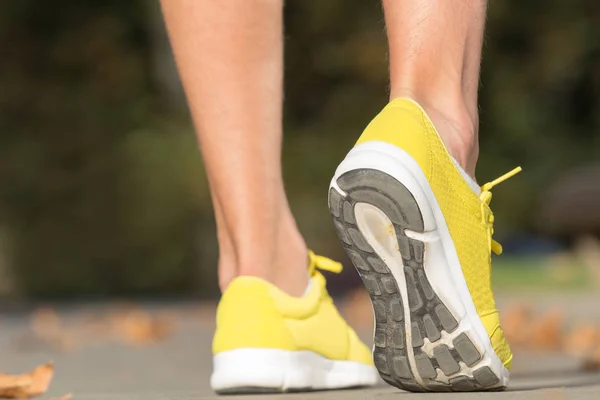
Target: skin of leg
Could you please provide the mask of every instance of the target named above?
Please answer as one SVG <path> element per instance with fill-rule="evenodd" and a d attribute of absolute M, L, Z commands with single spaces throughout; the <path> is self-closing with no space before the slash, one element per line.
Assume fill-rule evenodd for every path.
<path fill-rule="evenodd" d="M 281 167 L 283 77 L 282 0 L 232 0 L 223 2 L 211 0 L 162 0 L 162 7 L 175 56 L 187 97 L 207 171 L 216 218 L 219 247 L 219 280 L 222 291 L 235 276 L 255 276 L 268 280 L 290 294 L 299 295 L 303 293 L 308 283 L 306 246 L 291 213 L 284 190 Z"/>
<path fill-rule="evenodd" d="M 391 98 L 408 97 L 418 101 L 429 115 L 450 152 L 463 168 L 474 178 L 478 154 L 478 105 L 477 101 L 481 55 L 487 4 L 485 0 L 383 0 L 389 45 L 390 60 Z"/>

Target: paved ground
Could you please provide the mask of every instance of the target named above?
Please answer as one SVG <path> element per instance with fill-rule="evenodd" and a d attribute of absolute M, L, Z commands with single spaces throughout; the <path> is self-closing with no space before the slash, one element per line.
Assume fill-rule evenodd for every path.
<path fill-rule="evenodd" d="M 216 398 L 207 385 L 211 367 L 210 344 L 213 306 L 184 304 L 164 305 L 149 305 L 145 308 L 154 311 L 175 308 L 178 322 L 174 334 L 160 344 L 141 348 L 104 340 L 79 343 L 69 352 L 34 343 L 28 338 L 29 315 L 23 312 L 7 313 L 0 318 L 0 371 L 18 372 L 30 369 L 34 365 L 52 360 L 56 363 L 56 374 L 49 395 L 60 395 L 71 391 L 77 400 L 121 400 L 128 399 L 195 400 Z M 564 399 L 600 399 L 600 373 L 586 373 L 581 370 L 579 360 L 555 354 L 529 354 L 517 353 L 514 365 L 513 381 L 510 391 L 501 393 L 453 394 L 408 394 L 383 385 L 372 389 L 304 394 L 260 396 L 245 396 L 244 399 L 263 398 L 267 397 L 272 400 L 287 399 L 336 399 L 353 400 L 373 399 L 384 400 L 408 396 L 415 399 L 525 399 L 559 400 Z M 589 321 L 600 322 L 600 297 L 587 296 L 547 297 L 543 296 L 533 300 L 543 305 L 559 304 L 568 306 L 577 318 L 583 316 Z M 81 316 L 102 312 L 103 306 L 58 307 L 64 322 L 81 320 Z"/>

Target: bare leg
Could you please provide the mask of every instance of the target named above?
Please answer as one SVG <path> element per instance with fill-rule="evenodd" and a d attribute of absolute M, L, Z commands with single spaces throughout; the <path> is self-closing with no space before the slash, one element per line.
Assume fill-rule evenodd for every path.
<path fill-rule="evenodd" d="M 306 246 L 291 214 L 284 190 L 281 169 L 283 53 L 282 34 L 282 0 L 232 0 L 225 2 L 210 0 L 163 0 L 162 4 L 177 62 L 187 95 L 207 170 L 216 216 L 220 252 L 219 271 L 221 290 L 237 275 L 261 276 L 291 294 L 298 295 L 304 291 L 308 282 Z"/>
<path fill-rule="evenodd" d="M 478 153 L 478 111 L 477 100 L 481 53 L 487 4 L 485 0 L 466 1 L 462 0 L 383 0 L 384 5 L 390 53 L 391 98 L 408 97 L 417 100 L 426 110 L 453 156 L 470 175 L 474 176 Z"/>

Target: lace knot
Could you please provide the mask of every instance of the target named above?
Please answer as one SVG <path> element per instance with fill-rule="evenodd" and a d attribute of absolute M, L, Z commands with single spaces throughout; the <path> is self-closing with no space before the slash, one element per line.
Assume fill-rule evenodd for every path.
<path fill-rule="evenodd" d="M 311 275 L 318 269 L 326 271 L 335 273 L 339 273 L 342 271 L 343 267 L 341 263 L 332 260 L 326 257 L 317 255 L 312 251 L 310 250 L 308 251 L 309 259 L 309 272 Z"/>

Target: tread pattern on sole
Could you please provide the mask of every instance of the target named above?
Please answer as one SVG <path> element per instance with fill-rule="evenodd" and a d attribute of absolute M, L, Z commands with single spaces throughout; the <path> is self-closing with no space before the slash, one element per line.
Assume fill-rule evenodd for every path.
<path fill-rule="evenodd" d="M 416 200 L 404 185 L 389 175 L 374 169 L 357 169 L 345 173 L 337 179 L 337 186 L 346 193 L 345 197 L 332 187 L 329 193 L 329 206 L 338 235 L 349 257 L 357 269 L 372 300 L 376 322 L 373 353 L 375 365 L 384 381 L 402 389 L 412 391 L 450 391 L 503 390 L 496 385 L 501 381 L 488 366 L 475 366 L 483 357 L 467 334 L 456 332 L 460 324 L 433 290 L 426 276 L 423 264 L 425 243 L 408 237 L 404 234 L 405 229 L 422 233 L 424 229 L 423 218 Z M 410 313 L 411 329 L 410 336 L 417 370 L 425 387 L 421 386 L 415 379 L 409 360 L 405 328 L 403 300 L 397 283 L 387 265 L 376 253 L 362 234 L 356 223 L 354 208 L 357 203 L 367 203 L 384 212 L 391 222 L 403 261 Z M 440 339 L 450 334 L 454 337 L 450 346 Z M 430 357 L 424 349 L 426 341 L 432 350 Z M 471 373 L 463 373 L 466 367 Z"/>

